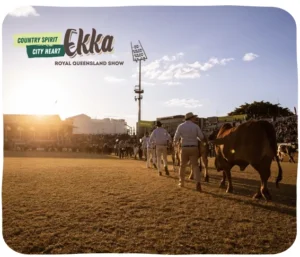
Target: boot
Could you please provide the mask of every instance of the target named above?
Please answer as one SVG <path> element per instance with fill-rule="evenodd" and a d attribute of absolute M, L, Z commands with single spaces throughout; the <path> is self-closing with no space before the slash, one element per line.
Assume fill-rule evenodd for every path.
<path fill-rule="evenodd" d="M 202 192 L 201 186 L 200 182 L 197 182 L 196 185 L 196 191 L 201 192 Z"/>
<path fill-rule="evenodd" d="M 169 175 L 169 173 L 168 168 L 169 167 L 165 166 L 165 173 L 168 177 Z"/>

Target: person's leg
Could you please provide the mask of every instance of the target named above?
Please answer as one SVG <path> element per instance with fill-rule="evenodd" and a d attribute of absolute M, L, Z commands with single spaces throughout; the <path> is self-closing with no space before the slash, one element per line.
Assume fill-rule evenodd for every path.
<path fill-rule="evenodd" d="M 179 178 L 179 186 L 183 187 L 184 186 L 185 176 L 185 169 L 189 160 L 189 156 L 188 149 L 183 147 L 180 153 L 180 161 Z"/>
<path fill-rule="evenodd" d="M 152 159 L 154 168 L 157 169 L 156 162 L 157 164 L 157 162 L 156 158 L 157 160 L 156 155 L 156 149 L 151 149 L 152 155 Z"/>
<path fill-rule="evenodd" d="M 196 180 L 196 189 L 197 191 L 201 191 L 201 185 L 200 180 L 201 182 L 200 173 L 199 165 L 198 161 L 199 151 L 197 147 L 191 147 L 189 150 L 190 153 L 189 158 L 192 166 L 195 182 Z"/>
<path fill-rule="evenodd" d="M 161 175 L 161 163 L 162 147 L 160 146 L 156 146 L 157 163 L 157 167 L 158 169 L 159 175 Z"/>
<path fill-rule="evenodd" d="M 162 150 L 164 151 L 162 151 L 163 159 L 164 167 L 166 175 L 169 175 L 168 167 L 167 158 L 167 148 L 165 145 Z"/>
<path fill-rule="evenodd" d="M 150 168 L 150 159 L 151 149 L 147 148 L 147 158 L 146 167 L 149 168 Z"/>

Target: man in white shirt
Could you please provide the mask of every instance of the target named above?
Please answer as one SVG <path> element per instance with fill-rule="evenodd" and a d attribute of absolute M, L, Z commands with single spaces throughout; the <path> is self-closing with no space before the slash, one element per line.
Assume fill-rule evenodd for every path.
<path fill-rule="evenodd" d="M 147 144 L 149 140 L 149 134 L 147 131 L 144 135 L 144 136 L 141 140 L 143 155 L 143 156 L 145 159 L 146 162 L 147 158 Z"/>
<path fill-rule="evenodd" d="M 146 167 L 149 168 L 150 168 L 150 160 L 152 160 L 153 165 L 156 170 L 157 168 L 156 163 L 156 159 L 155 146 L 153 142 L 151 144 L 150 140 L 150 136 L 147 141 L 147 162 Z"/>
<path fill-rule="evenodd" d="M 178 126 L 174 138 L 174 145 L 181 139 L 181 145 L 182 149 L 181 150 L 180 157 L 179 182 L 179 186 L 182 187 L 184 186 L 185 174 L 185 168 L 190 160 L 195 177 L 196 183 L 196 190 L 200 192 L 203 190 L 201 190 L 200 175 L 200 171 L 198 163 L 199 154 L 198 141 L 204 139 L 204 136 L 199 126 L 195 123 L 197 120 L 197 116 L 190 112 L 185 115 L 185 122 Z"/>
<path fill-rule="evenodd" d="M 154 144 L 156 148 L 157 166 L 160 177 L 162 175 L 161 168 L 161 158 L 163 155 L 163 159 L 164 167 L 166 175 L 170 175 L 169 174 L 167 163 L 167 148 L 168 142 L 172 141 L 172 139 L 169 133 L 163 128 L 162 129 L 162 124 L 159 120 L 156 123 L 157 128 L 153 131 L 150 137 L 150 143 L 154 143 Z"/>

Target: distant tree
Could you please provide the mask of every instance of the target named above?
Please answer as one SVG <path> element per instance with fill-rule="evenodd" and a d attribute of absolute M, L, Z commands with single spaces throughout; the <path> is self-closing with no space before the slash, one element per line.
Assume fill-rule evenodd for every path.
<path fill-rule="evenodd" d="M 288 109 L 289 108 L 284 108 L 279 105 L 281 104 L 273 104 L 269 102 L 266 102 L 262 101 L 258 102 L 254 101 L 252 104 L 246 103 L 237 108 L 232 112 L 228 113 L 229 116 L 245 114 L 247 115 L 247 118 L 269 117 L 271 118 L 274 117 L 287 116 L 291 116 L 295 114 Z"/>

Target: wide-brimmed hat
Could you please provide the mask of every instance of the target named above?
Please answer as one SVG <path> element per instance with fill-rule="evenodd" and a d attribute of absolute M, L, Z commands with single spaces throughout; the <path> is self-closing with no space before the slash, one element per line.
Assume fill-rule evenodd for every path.
<path fill-rule="evenodd" d="M 190 112 L 186 114 L 184 119 L 187 120 L 188 120 L 194 117 L 197 117 L 197 115 L 195 115 L 191 112 Z"/>

